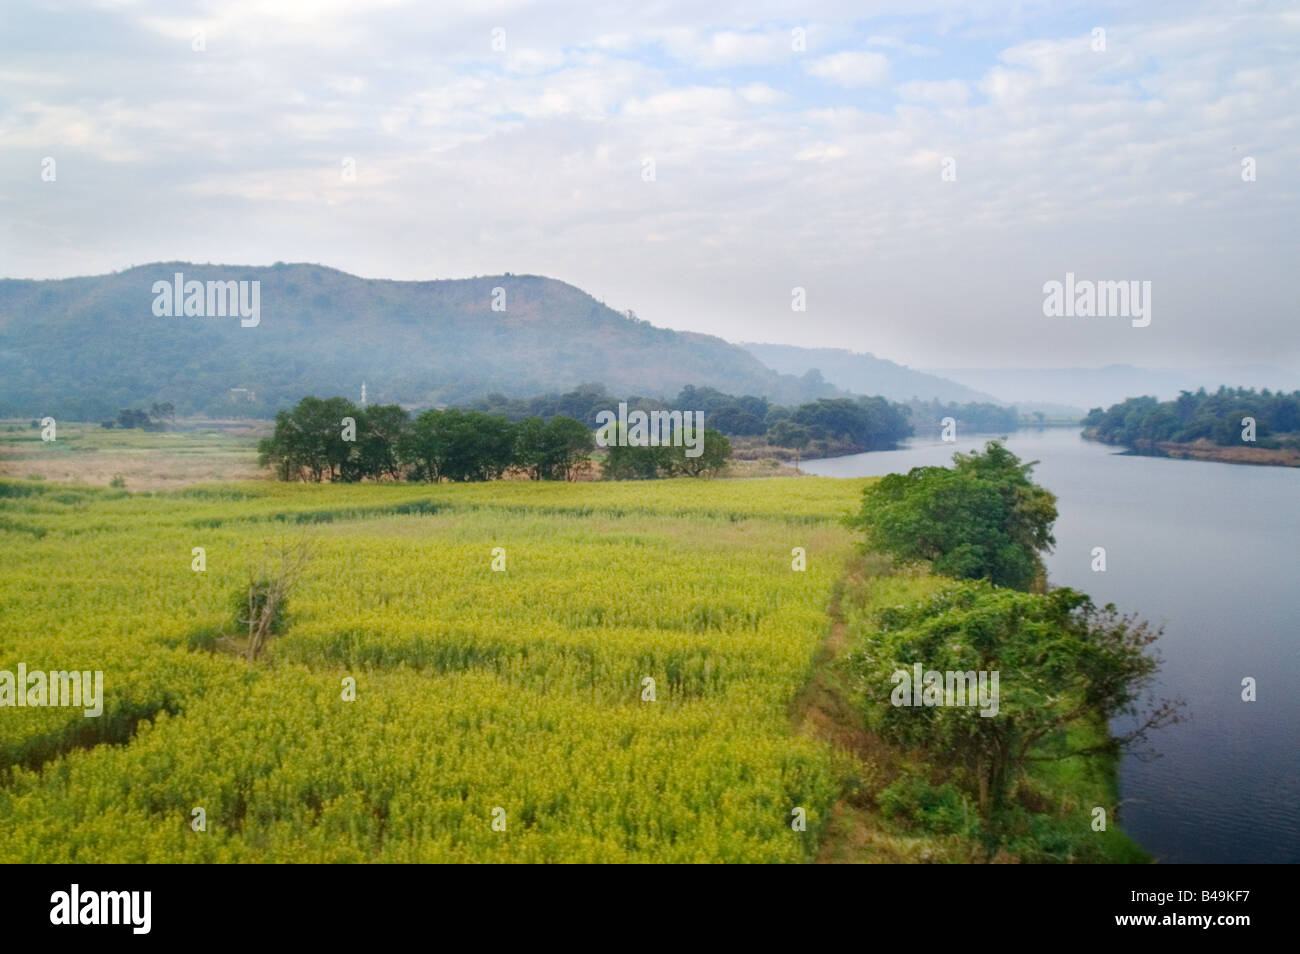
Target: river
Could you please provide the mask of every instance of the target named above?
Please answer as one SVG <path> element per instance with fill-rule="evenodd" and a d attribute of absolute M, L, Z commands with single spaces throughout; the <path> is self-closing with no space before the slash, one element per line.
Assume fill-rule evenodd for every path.
<path fill-rule="evenodd" d="M 1012 433 L 1006 443 L 1023 460 L 1039 460 L 1032 479 L 1057 495 L 1056 548 L 1045 558 L 1051 584 L 1077 588 L 1165 628 L 1157 643 L 1163 662 L 1155 693 L 1186 700 L 1187 721 L 1156 731 L 1151 738 L 1161 757 L 1146 762 L 1127 754 L 1121 762 L 1121 824 L 1159 862 L 1300 863 L 1300 573 L 1300 470 L 1130 455 L 1110 446 L 1085 441 L 1071 428 Z M 904 472 L 915 466 L 950 464 L 952 453 L 980 448 L 987 434 L 949 442 L 914 438 L 898 450 L 803 462 L 803 471 L 841 478 Z M 1255 678 L 1258 702 L 1242 701 L 1242 679 Z M 1091 570 L 1093 547 L 1106 548 L 1106 572 Z"/>

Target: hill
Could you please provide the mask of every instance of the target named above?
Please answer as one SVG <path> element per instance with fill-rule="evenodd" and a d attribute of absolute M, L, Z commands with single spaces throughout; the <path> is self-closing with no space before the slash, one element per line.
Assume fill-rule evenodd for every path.
<path fill-rule="evenodd" d="M 54 280 L 0 279 L 0 417 L 45 415 L 93 421 L 113 415 L 118 408 L 170 401 L 181 414 L 266 416 L 308 394 L 344 394 L 357 400 L 364 380 L 369 400 L 416 406 L 464 402 L 492 392 L 521 397 L 599 381 L 615 393 L 668 397 L 689 384 L 706 384 L 729 393 L 761 395 L 779 403 L 797 403 L 839 393 L 815 374 L 801 378 L 775 373 L 746 351 L 717 337 L 667 330 L 617 312 L 572 285 L 546 277 L 510 275 L 421 282 L 364 279 L 318 265 L 278 263 L 267 268 L 171 262 L 142 266 L 107 275 Z M 256 323 L 237 317 L 159 317 L 155 281 L 170 286 L 177 272 L 190 282 L 259 282 Z M 504 289 L 504 310 L 493 310 L 494 289 Z M 254 304 L 249 284 L 245 303 Z"/>
<path fill-rule="evenodd" d="M 855 393 L 877 395 L 896 401 L 907 401 L 913 398 L 963 403 L 978 402 L 1003 403 L 988 394 L 936 375 L 914 370 L 868 353 L 858 353 L 843 349 L 811 348 L 774 344 L 742 343 L 742 347 L 766 365 L 781 373 L 801 375 L 815 369 L 832 385 Z"/>

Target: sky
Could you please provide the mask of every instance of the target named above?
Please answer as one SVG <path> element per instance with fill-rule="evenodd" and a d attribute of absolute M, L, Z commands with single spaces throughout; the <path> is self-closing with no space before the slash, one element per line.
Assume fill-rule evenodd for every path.
<path fill-rule="evenodd" d="M 1098 3 L 889 0 L 885 2 L 478 2 L 460 5 L 413 2 L 13 2 L 0 4 L 0 277 L 51 278 L 102 273 L 167 260 L 238 264 L 316 262 L 369 278 L 428 280 L 514 272 L 559 278 L 651 323 L 730 339 L 862 350 L 916 367 L 1196 366 L 1265 363 L 1300 372 L 1300 4 L 1255 0 Z M 1075 281 L 1150 281 L 1150 322 L 1044 315 L 1045 283 Z"/>

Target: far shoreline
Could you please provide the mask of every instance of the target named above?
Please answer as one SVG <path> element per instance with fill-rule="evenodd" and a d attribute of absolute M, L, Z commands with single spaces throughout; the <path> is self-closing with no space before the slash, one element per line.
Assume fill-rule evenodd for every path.
<path fill-rule="evenodd" d="M 1084 428 L 1081 435 L 1084 439 L 1097 443 L 1126 448 L 1126 452 L 1134 455 L 1260 466 L 1300 467 L 1300 450 L 1285 448 L 1269 448 L 1215 445 L 1203 438 L 1193 443 L 1139 441 L 1129 444 L 1101 439 L 1097 435 L 1095 428 Z"/>

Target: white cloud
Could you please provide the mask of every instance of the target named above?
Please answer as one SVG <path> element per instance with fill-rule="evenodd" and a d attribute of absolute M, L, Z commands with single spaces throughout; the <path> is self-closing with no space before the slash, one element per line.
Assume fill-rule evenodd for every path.
<path fill-rule="evenodd" d="M 930 103 L 943 107 L 954 108 L 965 105 L 970 96 L 970 89 L 967 84 L 959 80 L 912 82 L 901 84 L 898 88 L 899 96 L 905 100 L 917 102 Z"/>
<path fill-rule="evenodd" d="M 788 30 L 756 32 L 742 32 L 731 30 L 705 32 L 688 29 L 675 29 L 666 32 L 664 38 L 666 49 L 676 58 L 697 67 L 714 68 L 775 64 L 788 60 L 792 53 L 791 37 Z"/>
<path fill-rule="evenodd" d="M 818 58 L 808 64 L 807 72 L 829 82 L 846 87 L 860 87 L 881 85 L 887 81 L 889 74 L 889 61 L 883 54 L 859 51 L 846 51 Z"/>
<path fill-rule="evenodd" d="M 754 82 L 738 89 L 739 94 L 749 103 L 757 105 L 768 105 L 789 100 L 788 95 L 763 83 Z"/>

